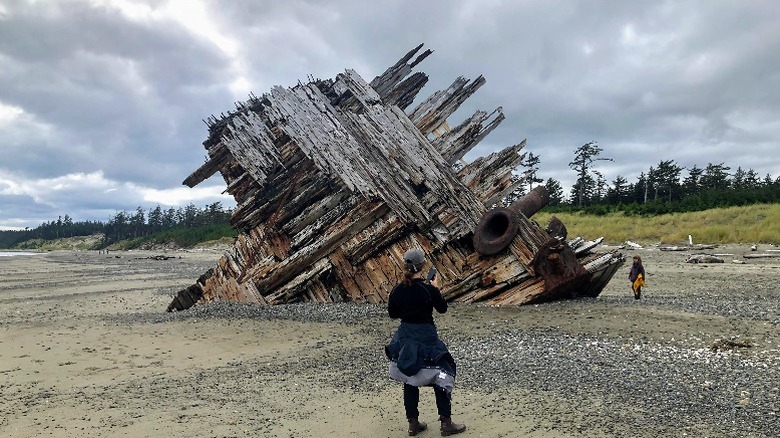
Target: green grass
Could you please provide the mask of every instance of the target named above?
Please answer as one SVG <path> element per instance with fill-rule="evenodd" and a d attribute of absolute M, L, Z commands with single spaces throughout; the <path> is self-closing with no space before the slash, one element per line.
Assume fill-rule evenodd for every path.
<path fill-rule="evenodd" d="M 578 213 L 554 213 L 567 226 L 569 237 L 582 236 L 588 240 L 603 236 L 608 243 L 616 244 L 629 240 L 639 243 L 659 243 L 673 245 L 687 244 L 689 234 L 693 237 L 694 243 L 709 244 L 748 243 L 780 243 L 780 204 L 757 204 L 748 206 L 721 208 L 689 213 L 676 213 L 647 217 L 627 216 L 620 212 L 598 215 L 589 215 Z M 220 241 L 224 243 L 237 235 L 237 231 L 225 224 L 187 228 L 182 227 L 153 234 L 145 237 L 117 242 L 111 245 L 111 249 L 132 249 L 171 245 L 183 248 L 190 248 L 204 242 Z M 16 249 L 96 249 L 96 241 L 75 242 L 76 237 L 62 241 L 31 240 L 15 246 Z M 553 213 L 541 211 L 531 218 L 544 227 Z"/>
<path fill-rule="evenodd" d="M 61 250 L 89 250 L 98 249 L 102 240 L 102 235 L 97 234 L 90 236 L 79 236 L 49 240 L 41 239 L 31 239 L 17 244 L 12 247 L 14 249 L 23 249 L 48 251 Z"/>
<path fill-rule="evenodd" d="M 554 213 L 566 226 L 570 237 L 580 236 L 590 239 L 603 236 L 608 243 L 621 243 L 629 240 L 640 243 L 687 244 L 689 235 L 693 236 L 694 243 L 709 244 L 744 243 L 780 243 L 780 204 L 758 204 L 749 206 L 721 208 L 697 212 L 668 214 L 650 217 L 625 216 L 621 213 L 610 213 L 602 216 L 588 215 L 576 213 Z M 531 218 L 544 227 L 553 214 L 541 211 Z"/>

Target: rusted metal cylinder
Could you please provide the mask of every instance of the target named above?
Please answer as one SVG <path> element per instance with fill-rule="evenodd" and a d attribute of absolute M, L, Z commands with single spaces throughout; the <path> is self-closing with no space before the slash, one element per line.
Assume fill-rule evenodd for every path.
<path fill-rule="evenodd" d="M 507 247 L 518 233 L 518 214 L 529 217 L 536 213 L 549 202 L 549 193 L 544 186 L 538 186 L 506 208 L 500 207 L 492 209 L 483 215 L 474 233 L 473 244 L 476 251 L 484 255 L 495 255 Z"/>
<path fill-rule="evenodd" d="M 529 218 L 548 204 L 550 199 L 548 190 L 543 186 L 538 186 L 506 208 L 510 210 L 521 213 L 527 218 Z"/>

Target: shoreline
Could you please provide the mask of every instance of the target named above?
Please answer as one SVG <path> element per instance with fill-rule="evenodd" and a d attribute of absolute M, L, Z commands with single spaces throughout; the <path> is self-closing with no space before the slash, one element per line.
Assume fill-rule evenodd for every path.
<path fill-rule="evenodd" d="M 270 307 L 217 302 L 174 314 L 164 312 L 174 293 L 191 283 L 215 263 L 222 251 L 176 252 L 177 257 L 165 260 L 144 259 L 162 251 L 102 253 L 54 250 L 41 257 L 9 257 L 0 259 L 0 382 L 6 402 L 0 410 L 0 432 L 5 436 L 291 436 L 406 436 L 400 385 L 389 379 L 382 348 L 396 326 L 381 305 L 345 304 L 298 304 Z M 435 315 L 438 330 L 457 360 L 459 373 L 453 400 L 453 418 L 469 427 L 462 436 L 592 437 L 597 436 L 772 436 L 780 411 L 780 306 L 775 286 L 780 278 L 780 259 L 760 259 L 747 262 L 701 265 L 683 263 L 688 253 L 647 249 L 625 251 L 626 256 L 641 253 L 649 278 L 641 301 L 634 301 L 620 271 L 598 298 L 516 307 L 453 304 L 446 315 Z M 421 390 L 421 420 L 429 422 L 429 436 L 437 435 L 432 391 Z M 718 253 L 748 254 L 748 246 L 719 246 Z"/>

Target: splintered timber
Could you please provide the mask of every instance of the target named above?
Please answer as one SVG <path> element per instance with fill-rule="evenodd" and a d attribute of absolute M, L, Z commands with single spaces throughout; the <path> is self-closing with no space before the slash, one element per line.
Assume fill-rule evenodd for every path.
<path fill-rule="evenodd" d="M 402 278 L 402 253 L 412 246 L 420 247 L 440 273 L 443 297 L 452 302 L 483 302 L 496 305 L 514 305 L 598 295 L 625 259 L 620 252 L 592 252 L 601 240 L 567 239 L 565 226 L 554 218 L 543 228 L 528 218 L 548 203 L 548 193 L 540 186 L 509 206 L 499 206 L 502 199 L 516 188 L 510 174 L 522 162 L 524 141 L 466 164 L 461 159 L 505 119 L 502 110 L 478 111 L 453 128 L 446 119 L 486 82 L 480 75 L 475 81 L 459 77 L 447 88 L 434 93 L 413 108 L 409 108 L 428 80 L 427 74 L 412 70 L 432 52 L 419 45 L 370 83 L 350 69 L 331 79 L 313 79 L 289 88 L 277 87 L 259 97 L 253 95 L 228 114 L 206 120 L 210 132 L 204 144 L 210 158 L 183 182 L 192 188 L 219 171 L 237 204 L 230 222 L 241 234 L 216 264 L 187 288 L 180 291 L 167 308 L 171 312 L 216 299 L 270 305 L 307 301 L 385 303 L 392 287 Z"/>

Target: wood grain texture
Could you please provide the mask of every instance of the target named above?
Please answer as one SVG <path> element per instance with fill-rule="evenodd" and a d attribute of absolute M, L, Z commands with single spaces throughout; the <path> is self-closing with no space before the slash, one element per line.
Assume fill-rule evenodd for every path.
<path fill-rule="evenodd" d="M 474 81 L 459 77 L 447 89 L 435 92 L 406 114 L 404 109 L 409 107 L 429 78 L 411 70 L 433 52 L 418 46 L 369 83 L 349 69 L 331 79 L 317 79 L 288 88 L 276 87 L 259 97 L 253 95 L 233 111 L 208 118 L 209 135 L 204 144 L 209 159 L 183 182 L 192 187 L 219 171 L 237 204 L 230 223 L 242 233 L 214 267 L 177 295 L 168 310 L 182 310 L 198 303 L 219 300 L 273 304 L 313 301 L 385 302 L 390 292 L 402 276 L 401 257 L 409 247 L 420 247 L 439 272 L 443 295 L 450 301 L 520 304 L 545 300 L 545 279 L 534 275 L 533 258 L 550 237 L 547 232 L 520 214 L 519 231 L 506 250 L 490 257 L 478 254 L 471 243 L 474 230 L 487 210 L 515 187 L 510 177 L 521 161 L 525 140 L 457 169 L 452 166 L 505 119 L 500 107 L 491 112 L 479 111 L 452 129 L 447 120 L 486 81 L 481 75 Z M 623 255 L 611 254 L 589 261 L 594 272 L 620 261 Z M 599 282 L 581 288 L 597 294 L 612 274 L 598 276 Z"/>

